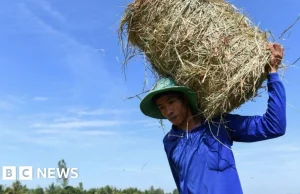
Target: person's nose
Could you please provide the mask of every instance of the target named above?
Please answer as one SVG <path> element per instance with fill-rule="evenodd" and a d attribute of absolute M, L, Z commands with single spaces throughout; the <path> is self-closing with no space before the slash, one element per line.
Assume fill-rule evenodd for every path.
<path fill-rule="evenodd" d="M 172 116 L 174 113 L 174 111 L 172 107 L 167 107 L 167 114 L 168 116 Z"/>

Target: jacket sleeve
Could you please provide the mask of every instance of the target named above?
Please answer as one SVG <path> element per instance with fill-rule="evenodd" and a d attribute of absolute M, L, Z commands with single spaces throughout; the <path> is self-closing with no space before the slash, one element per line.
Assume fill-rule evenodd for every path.
<path fill-rule="evenodd" d="M 231 141 L 246 142 L 252 142 L 265 140 L 278 137 L 284 135 L 286 130 L 286 98 L 284 86 L 280 80 L 278 73 L 270 73 L 268 76 L 268 84 L 267 82 L 269 96 L 267 109 L 266 113 L 262 116 L 244 116 L 229 114 L 225 116 L 225 125 L 230 135 Z"/>
<path fill-rule="evenodd" d="M 173 177 L 177 187 L 177 190 L 180 191 L 180 186 L 178 173 L 174 164 L 172 160 L 168 158 L 169 163 Z"/>
<path fill-rule="evenodd" d="M 165 147 L 165 151 L 167 155 L 167 157 L 169 164 L 172 174 L 173 177 L 178 191 L 180 191 L 180 187 L 179 178 L 178 172 L 174 163 L 171 158 L 170 158 L 166 149 Z"/>

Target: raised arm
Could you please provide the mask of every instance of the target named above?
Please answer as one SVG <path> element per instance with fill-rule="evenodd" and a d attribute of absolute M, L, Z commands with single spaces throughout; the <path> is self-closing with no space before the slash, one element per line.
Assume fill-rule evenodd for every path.
<path fill-rule="evenodd" d="M 231 138 L 234 141 L 247 142 L 251 142 L 264 140 L 278 137 L 284 135 L 286 130 L 286 99 L 285 90 L 281 81 L 280 80 L 278 73 L 272 73 L 268 75 L 268 91 L 269 95 L 267 111 L 263 116 L 242 116 L 229 114 L 225 116 L 226 125 Z"/>
<path fill-rule="evenodd" d="M 270 64 L 267 68 L 269 72 L 268 79 L 268 95 L 269 93 L 268 105 L 266 113 L 262 116 L 243 116 L 227 114 L 225 118 L 227 128 L 232 140 L 235 141 L 249 142 L 258 141 L 264 140 L 281 136 L 285 134 L 286 126 L 286 99 L 285 90 L 277 72 L 278 66 L 281 62 L 283 55 L 283 49 L 280 45 L 276 44 L 269 44 L 269 48 L 271 51 L 271 55 Z"/>

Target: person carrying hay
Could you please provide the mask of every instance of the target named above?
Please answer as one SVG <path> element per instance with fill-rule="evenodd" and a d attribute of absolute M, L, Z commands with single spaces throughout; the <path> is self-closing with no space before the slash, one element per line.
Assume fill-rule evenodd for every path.
<path fill-rule="evenodd" d="M 179 193 L 184 194 L 238 194 L 243 193 L 231 148 L 234 142 L 255 142 L 279 137 L 285 134 L 286 128 L 286 101 L 285 90 L 277 72 L 278 67 L 281 62 L 283 55 L 283 48 L 277 44 L 268 44 L 271 51 L 270 63 L 268 67 L 268 92 L 269 96 L 267 110 L 263 116 L 242 116 L 228 113 L 208 121 L 203 118 L 199 112 L 197 106 L 197 96 L 195 92 L 189 88 L 177 85 L 171 77 L 160 79 L 155 86 L 141 101 L 140 106 L 142 113 L 150 117 L 160 119 L 168 119 L 172 124 L 172 128 L 163 139 L 164 147 L 173 176 Z"/>

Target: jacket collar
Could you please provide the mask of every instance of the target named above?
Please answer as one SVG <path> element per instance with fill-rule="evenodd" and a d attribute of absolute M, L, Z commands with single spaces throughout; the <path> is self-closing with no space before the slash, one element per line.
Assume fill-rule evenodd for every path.
<path fill-rule="evenodd" d="M 176 127 L 177 126 L 172 125 L 172 127 L 170 131 L 167 135 L 168 139 L 172 141 L 177 140 L 177 139 L 185 137 L 188 133 L 194 133 L 202 129 L 202 126 L 206 123 L 202 124 L 201 124 L 197 126 L 193 129 L 190 131 L 181 130 Z"/>

